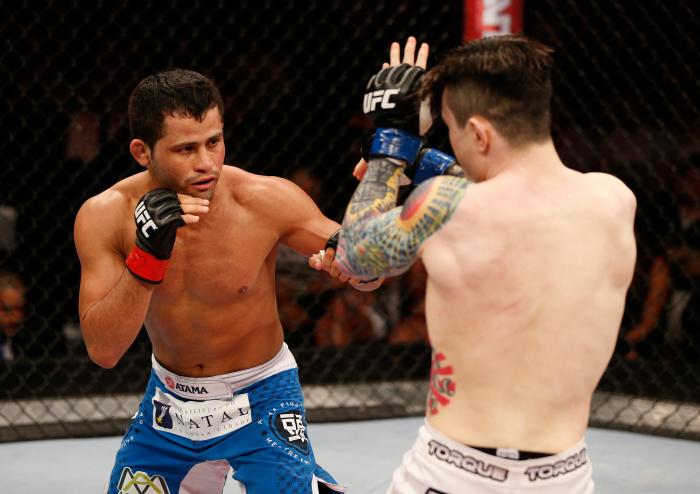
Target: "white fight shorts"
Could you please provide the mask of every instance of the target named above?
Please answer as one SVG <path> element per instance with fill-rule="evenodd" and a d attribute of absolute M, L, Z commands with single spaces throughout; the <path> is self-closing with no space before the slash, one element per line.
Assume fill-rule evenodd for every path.
<path fill-rule="evenodd" d="M 586 445 L 583 438 L 577 445 L 559 454 L 526 460 L 515 460 L 489 454 L 462 444 L 441 434 L 426 422 L 419 430 L 418 437 L 413 446 L 404 456 L 402 465 L 395 471 L 387 494 L 513 494 L 517 493 L 548 494 L 589 494 L 594 492 L 591 466 L 588 459 Z"/>

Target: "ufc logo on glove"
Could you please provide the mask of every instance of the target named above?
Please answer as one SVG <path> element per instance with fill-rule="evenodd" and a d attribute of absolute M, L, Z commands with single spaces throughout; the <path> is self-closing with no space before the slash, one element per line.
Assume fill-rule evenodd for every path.
<path fill-rule="evenodd" d="M 376 109 L 377 103 L 380 103 L 380 107 L 384 109 L 389 109 L 393 108 L 397 105 L 389 101 L 390 97 L 400 92 L 400 89 L 389 89 L 385 90 L 378 90 L 364 94 L 363 109 L 364 113 L 368 113 L 373 111 Z"/>
<path fill-rule="evenodd" d="M 145 203 L 142 200 L 137 206 L 135 213 L 135 217 L 137 224 L 143 224 L 141 231 L 146 238 L 149 238 L 149 234 L 146 229 L 150 228 L 153 230 L 157 230 L 158 228 L 155 223 L 146 209 Z"/>

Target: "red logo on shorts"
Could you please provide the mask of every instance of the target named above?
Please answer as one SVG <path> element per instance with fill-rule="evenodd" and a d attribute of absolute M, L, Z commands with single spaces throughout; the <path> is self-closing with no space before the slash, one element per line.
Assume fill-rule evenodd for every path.
<path fill-rule="evenodd" d="M 450 401 L 449 397 L 454 395 L 456 388 L 456 383 L 448 377 L 442 376 L 448 376 L 453 374 L 453 369 L 451 365 L 441 367 L 441 363 L 445 360 L 444 354 L 434 352 L 430 377 L 430 389 L 427 403 L 427 407 L 431 415 L 438 414 L 438 405 L 446 406 Z"/>
<path fill-rule="evenodd" d="M 166 384 L 169 388 L 174 389 L 175 385 L 175 384 L 172 378 L 171 377 L 167 377 L 166 376 L 165 381 Z"/>

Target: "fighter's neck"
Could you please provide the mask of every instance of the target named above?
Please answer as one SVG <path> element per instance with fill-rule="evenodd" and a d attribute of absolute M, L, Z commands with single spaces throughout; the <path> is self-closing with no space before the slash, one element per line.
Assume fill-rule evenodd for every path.
<path fill-rule="evenodd" d="M 486 179 L 490 179 L 505 172 L 517 172 L 521 170 L 526 173 L 541 173 L 542 171 L 556 169 L 564 166 L 555 148 L 552 140 L 545 141 L 547 142 L 530 144 L 526 146 L 513 149 L 502 150 L 496 154 L 493 164 L 486 172 Z"/>

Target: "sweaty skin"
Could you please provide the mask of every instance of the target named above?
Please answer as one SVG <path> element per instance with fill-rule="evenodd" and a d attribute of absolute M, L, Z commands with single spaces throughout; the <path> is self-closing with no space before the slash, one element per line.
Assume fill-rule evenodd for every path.
<path fill-rule="evenodd" d="M 128 177 L 85 203 L 76 217 L 75 240 L 81 263 L 80 316 L 84 338 L 91 358 L 104 367 L 113 367 L 134 340 L 144 322 L 153 346 L 154 355 L 163 366 L 179 375 L 195 377 L 212 376 L 252 367 L 268 361 L 279 351 L 284 337 L 275 300 L 275 257 L 280 241 L 307 256 L 321 249 L 339 225 L 325 217 L 310 198 L 293 183 L 280 178 L 255 175 L 232 166 L 223 165 L 223 142 L 217 141 L 223 125 L 215 107 L 202 120 L 173 116 L 166 117 L 166 136 L 155 144 L 153 158 L 160 162 L 154 173 L 144 172 Z M 135 242 L 134 207 L 145 192 L 163 185 L 179 191 L 186 215 L 189 223 L 178 229 L 170 264 L 163 283 L 156 286 L 138 281 L 125 268 L 124 261 Z M 198 177 L 217 177 L 216 183 L 205 192 L 192 185 Z M 202 198 L 209 198 L 208 211 L 202 204 Z"/>

